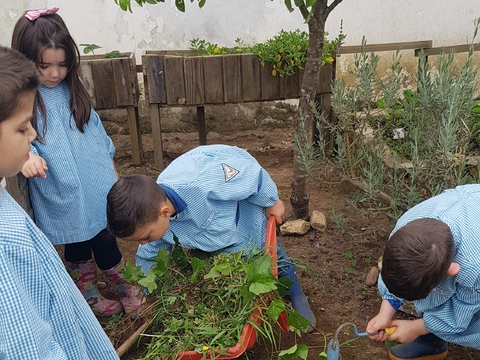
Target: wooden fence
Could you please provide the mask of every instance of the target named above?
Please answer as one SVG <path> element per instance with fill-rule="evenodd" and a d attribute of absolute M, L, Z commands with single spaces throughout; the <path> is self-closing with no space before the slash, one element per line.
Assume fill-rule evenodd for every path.
<path fill-rule="evenodd" d="M 149 105 L 155 156 L 155 164 L 158 169 L 163 169 L 163 154 L 161 130 L 161 108 L 168 106 L 196 106 L 200 145 L 206 143 L 204 104 L 223 104 L 256 101 L 265 101 L 280 100 L 299 97 L 303 72 L 299 71 L 295 76 L 282 78 L 270 76 L 272 68 L 268 64 L 262 67 L 256 55 L 246 54 L 203 57 L 196 56 L 194 51 L 146 51 L 142 56 L 142 65 L 136 65 L 133 53 L 114 59 L 105 59 L 99 56 L 90 56 L 82 57 L 80 73 L 96 109 L 105 109 L 119 107 L 127 108 L 132 146 L 132 164 L 141 164 L 142 148 L 139 126 L 138 108 L 139 94 L 137 72 L 143 72 L 145 87 L 145 101 Z M 369 44 L 364 48 L 368 52 L 379 52 L 403 50 L 413 50 L 417 57 L 422 48 L 427 56 L 453 51 L 457 53 L 469 51 L 469 45 L 462 45 L 432 48 L 432 40 L 379 44 Z M 332 115 L 330 102 L 331 82 L 335 77 L 335 66 L 326 67 L 322 70 L 317 99 L 322 112 Z M 10 178 L 5 180 L 7 189 L 23 207 L 30 211 L 27 186 L 15 178 Z M 360 53 L 363 46 L 342 46 L 338 51 L 338 55 Z"/>
<path fill-rule="evenodd" d="M 146 99 L 149 105 L 154 147 L 155 165 L 159 170 L 163 168 L 163 151 L 161 129 L 161 108 L 168 106 L 196 106 L 199 135 L 199 144 L 206 144 L 206 135 L 204 105 L 281 100 L 299 97 L 304 71 L 300 70 L 293 75 L 282 77 L 272 75 L 273 68 L 271 64 L 261 65 L 259 57 L 253 54 L 238 54 L 211 56 L 198 56 L 192 51 L 145 51 L 142 57 L 142 62 Z M 321 71 L 322 75 L 316 91 L 321 94 L 330 92 L 334 69 L 334 65 L 325 65 Z"/>

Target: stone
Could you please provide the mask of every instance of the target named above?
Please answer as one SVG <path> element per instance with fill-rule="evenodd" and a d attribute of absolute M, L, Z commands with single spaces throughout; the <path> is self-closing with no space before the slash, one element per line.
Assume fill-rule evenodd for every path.
<path fill-rule="evenodd" d="M 377 282 L 379 275 L 379 271 L 377 267 L 375 266 L 373 267 L 372 267 L 366 277 L 365 284 L 366 285 L 370 287 L 375 285 Z"/>
<path fill-rule="evenodd" d="M 314 210 L 311 214 L 310 217 L 310 223 L 311 227 L 318 231 L 322 232 L 321 233 L 325 232 L 326 226 L 326 217 L 322 212 Z"/>
<path fill-rule="evenodd" d="M 310 229 L 310 223 L 302 219 L 296 219 L 298 220 L 288 221 L 281 225 L 280 230 L 281 235 L 303 235 L 307 233 Z"/>

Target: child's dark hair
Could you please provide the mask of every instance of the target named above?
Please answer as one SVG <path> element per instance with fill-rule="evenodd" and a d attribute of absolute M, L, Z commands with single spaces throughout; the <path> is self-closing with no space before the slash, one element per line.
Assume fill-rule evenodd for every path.
<path fill-rule="evenodd" d="M 92 104 L 87 90 L 81 81 L 78 74 L 78 70 L 80 58 L 80 53 L 63 20 L 58 14 L 45 14 L 32 21 L 22 15 L 14 27 L 11 46 L 25 55 L 39 66 L 42 64 L 42 55 L 45 49 L 63 49 L 65 53 L 67 65 L 67 74 L 65 80 L 68 84 L 70 96 L 70 109 L 77 128 L 82 132 L 84 131 L 84 125 L 88 123 L 90 116 Z M 46 129 L 46 112 L 44 104 L 38 91 L 37 93 L 36 100 L 36 105 L 40 110 L 44 119 L 44 136 Z M 35 112 L 33 122 L 36 123 L 36 114 Z"/>
<path fill-rule="evenodd" d="M 154 222 L 158 219 L 160 206 L 167 198 L 163 189 L 151 178 L 145 175 L 128 175 L 120 178 L 111 188 L 107 196 L 107 229 L 115 236 L 121 238 L 133 235 L 137 227 L 146 225 L 150 223 Z"/>
<path fill-rule="evenodd" d="M 0 47 L 0 123 L 7 119 L 17 110 L 20 96 L 26 92 L 35 91 L 39 84 L 39 75 L 34 63 L 29 60 L 22 54 L 17 51 L 1 46 Z"/>
<path fill-rule="evenodd" d="M 433 288 L 438 285 L 445 276 L 453 260 L 454 254 L 454 245 L 453 236 L 450 229 L 444 222 L 430 218 L 424 218 L 411 221 L 396 231 L 387 242 L 383 257 L 383 264 L 381 272 L 382 278 L 389 291 L 397 297 L 412 301 L 426 298 Z"/>

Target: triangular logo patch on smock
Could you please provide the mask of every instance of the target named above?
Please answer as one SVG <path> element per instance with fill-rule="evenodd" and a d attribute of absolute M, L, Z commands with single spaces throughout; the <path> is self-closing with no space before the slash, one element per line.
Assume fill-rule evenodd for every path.
<path fill-rule="evenodd" d="M 222 163 L 223 171 L 224 169 L 225 178 L 225 182 L 227 182 L 234 178 L 239 172 L 239 171 L 231 167 L 226 164 Z"/>

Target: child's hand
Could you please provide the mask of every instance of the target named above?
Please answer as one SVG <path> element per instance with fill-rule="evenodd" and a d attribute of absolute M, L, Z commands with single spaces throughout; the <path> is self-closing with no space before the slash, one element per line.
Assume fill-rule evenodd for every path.
<path fill-rule="evenodd" d="M 277 224 L 281 224 L 283 222 L 285 211 L 285 207 L 283 201 L 279 199 L 276 204 L 265 209 L 267 217 L 274 216 L 276 219 Z"/>
<path fill-rule="evenodd" d="M 428 334 L 428 330 L 424 327 L 423 319 L 419 319 L 415 320 L 393 320 L 391 325 L 396 327 L 395 331 L 392 335 L 388 336 L 388 340 L 392 341 L 396 341 L 402 343 L 408 343 L 413 341 L 419 336 Z"/>
<path fill-rule="evenodd" d="M 385 341 L 391 339 L 384 329 L 395 326 L 391 319 L 395 313 L 395 309 L 391 306 L 387 300 L 382 300 L 381 306 L 379 311 L 377 315 L 368 322 L 366 330 L 369 334 L 373 334 L 369 338 L 372 340 L 381 341 Z"/>
<path fill-rule="evenodd" d="M 26 161 L 21 171 L 26 178 L 41 177 L 45 179 L 47 177 L 46 172 L 48 169 L 46 162 L 43 158 L 31 152 L 29 154 L 29 160 Z"/>
<path fill-rule="evenodd" d="M 366 331 L 370 334 L 375 334 L 368 337 L 372 340 L 379 341 L 385 341 L 389 339 L 389 335 L 384 331 L 385 328 L 389 328 L 393 325 L 390 317 L 385 317 L 379 313 L 375 317 L 371 319 L 367 325 Z"/>

